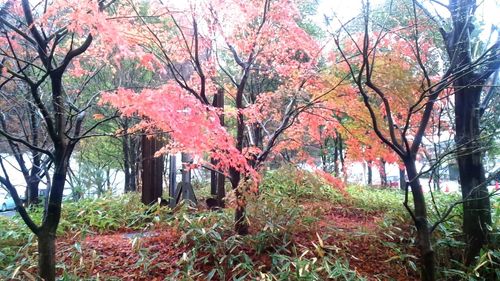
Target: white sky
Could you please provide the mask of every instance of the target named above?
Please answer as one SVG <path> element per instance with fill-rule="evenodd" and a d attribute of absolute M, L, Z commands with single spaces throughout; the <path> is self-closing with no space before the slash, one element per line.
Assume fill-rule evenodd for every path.
<path fill-rule="evenodd" d="M 318 15 L 316 21 L 323 26 L 324 22 L 324 15 L 331 16 L 335 14 L 343 21 L 348 20 L 359 14 L 362 4 L 362 0 L 319 0 Z M 484 20 L 484 22 L 488 25 L 494 24 L 500 27 L 500 0 L 476 0 L 479 6 L 475 15 Z M 436 11 L 443 17 L 447 18 L 449 15 L 448 11 L 444 8 L 437 4 L 431 4 L 430 0 L 418 0 L 432 11 Z M 372 6 L 385 2 L 387 0 L 371 0 L 370 2 Z M 447 0 L 438 0 L 446 5 L 450 2 Z"/>

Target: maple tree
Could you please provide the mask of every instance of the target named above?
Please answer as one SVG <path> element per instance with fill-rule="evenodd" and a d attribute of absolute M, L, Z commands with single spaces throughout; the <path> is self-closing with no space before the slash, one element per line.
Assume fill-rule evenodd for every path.
<path fill-rule="evenodd" d="M 357 98 L 356 93 L 345 78 L 335 77 L 336 73 L 324 75 L 323 80 L 326 88 L 333 90 L 325 93 L 320 92 L 318 102 L 302 114 L 286 133 L 276 150 L 285 155 L 292 153 L 294 155 L 293 159 L 288 156 L 287 161 L 305 163 L 312 167 L 319 166 L 326 172 L 333 172 L 336 177 L 340 177 L 340 168 L 346 183 L 347 173 L 347 168 L 351 163 L 366 162 L 371 163 L 370 170 L 371 166 L 379 168 L 383 175 L 383 163 L 398 163 L 398 156 L 382 142 L 378 140 L 372 129 L 369 116 L 365 110 L 362 101 Z M 321 164 L 316 163 L 317 158 L 321 158 Z"/>
<path fill-rule="evenodd" d="M 371 19 L 371 9 L 369 3 L 365 4 L 361 22 L 364 30 L 360 33 L 352 32 L 347 25 L 343 25 L 340 32 L 335 36 L 335 42 L 346 71 L 350 74 L 353 84 L 369 114 L 372 129 L 381 141 L 396 153 L 405 166 L 409 181 L 414 205 L 413 210 L 408 204 L 408 190 L 407 188 L 404 204 L 413 219 L 417 232 L 417 239 L 421 262 L 422 280 L 435 280 L 435 259 L 430 236 L 436 225 L 432 226 L 428 222 L 426 203 L 415 162 L 435 104 L 440 102 L 438 98 L 441 92 L 460 74 L 451 69 L 441 72 L 431 57 L 439 54 L 437 49 L 432 49 L 432 34 L 426 31 L 432 26 L 422 19 L 422 13 L 413 1 L 410 17 L 401 20 L 395 24 L 391 23 L 392 2 L 381 26 Z M 396 3 L 394 9 L 398 8 Z"/>
<path fill-rule="evenodd" d="M 164 73 L 165 84 L 155 89 L 146 89 L 137 93 L 129 89 L 120 89 L 115 93 L 103 94 L 103 100 L 118 108 L 125 116 L 137 113 L 147 118 L 137 128 L 158 128 L 170 134 L 170 143 L 159 153 L 183 151 L 194 156 L 194 165 L 203 163 L 228 175 L 237 199 L 235 219 L 237 232 L 244 234 L 248 231 L 245 219 L 245 194 L 248 180 L 252 179 L 255 185 L 258 180 L 257 170 L 261 167 L 273 150 L 279 137 L 293 122 L 300 112 L 312 104 L 308 92 L 318 87 L 315 81 L 316 60 L 320 50 L 314 39 L 296 24 L 300 14 L 291 1 L 253 1 L 248 3 L 217 1 L 195 1 L 183 7 L 176 7 L 173 2 L 162 4 L 152 2 L 148 14 L 142 14 L 138 8 L 134 8 L 140 21 L 137 32 L 143 34 L 140 38 L 146 38 L 143 44 L 153 55 L 141 62 L 147 67 L 153 67 Z M 212 102 L 218 91 L 223 91 L 228 98 L 225 106 L 214 107 Z M 235 128 L 228 131 L 220 122 L 222 114 L 234 120 Z M 270 106 L 269 101 L 275 101 L 279 106 Z M 206 161 L 206 153 L 213 161 Z M 153 21 L 148 18 L 156 18 L 161 20 Z M 222 5 L 225 9 L 216 9 Z"/>
<path fill-rule="evenodd" d="M 4 160 L 0 158 L 2 173 L 0 180 L 13 197 L 18 212 L 26 224 L 38 239 L 38 268 L 40 277 L 45 280 L 55 280 L 55 246 L 56 232 L 60 220 L 63 192 L 70 164 L 70 159 L 77 143 L 82 139 L 92 136 L 92 130 L 109 119 L 104 119 L 89 126 L 85 125 L 84 120 L 87 112 L 95 103 L 95 95 L 87 99 L 82 98 L 82 93 L 92 76 L 92 69 L 109 57 L 119 58 L 124 56 L 117 47 L 126 40 L 116 37 L 117 26 L 109 23 L 104 10 L 115 1 L 53 1 L 48 5 L 34 6 L 27 0 L 21 1 L 8 1 L 1 7 L 0 28 L 1 33 L 0 40 L 0 90 L 10 93 L 20 91 L 23 96 L 2 95 L 2 102 L 9 102 L 8 98 L 14 97 L 17 104 L 30 108 L 30 114 L 37 117 L 36 125 L 37 135 L 14 127 L 2 126 L 0 133 L 11 145 L 34 151 L 44 159 L 45 165 L 38 166 L 35 159 L 33 170 L 42 169 L 48 181 L 48 193 L 45 199 L 45 207 L 41 224 L 37 225 L 25 209 L 5 167 Z M 83 68 L 80 58 L 95 58 L 87 65 L 88 69 Z M 2 112 L 9 109 L 2 107 Z M 5 112 L 7 116 L 13 112 Z"/>

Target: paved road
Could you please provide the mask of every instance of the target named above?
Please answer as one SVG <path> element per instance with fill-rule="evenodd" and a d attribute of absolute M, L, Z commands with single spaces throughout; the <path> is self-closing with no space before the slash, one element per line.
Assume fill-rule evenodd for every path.
<path fill-rule="evenodd" d="M 0 216 L 11 217 L 13 217 L 14 216 L 16 212 L 14 211 L 8 211 L 4 212 L 0 212 Z"/>

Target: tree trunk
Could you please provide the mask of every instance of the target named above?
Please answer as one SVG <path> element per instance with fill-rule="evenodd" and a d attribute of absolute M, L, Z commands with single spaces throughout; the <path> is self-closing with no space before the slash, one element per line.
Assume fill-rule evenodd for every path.
<path fill-rule="evenodd" d="M 212 197 L 216 199 L 218 207 L 223 208 L 225 207 L 224 201 L 225 195 L 225 176 L 222 174 L 215 171 L 211 171 L 211 193 Z M 216 163 L 218 162 L 212 159 L 212 164 L 214 165 L 218 164 Z"/>
<path fill-rule="evenodd" d="M 481 93 L 488 77 L 499 68 L 498 55 L 495 59 L 488 60 L 478 67 L 459 76 L 453 83 L 455 100 L 455 124 L 456 128 L 455 141 L 458 149 L 457 156 L 460 182 L 462 193 L 462 198 L 468 201 L 463 204 L 464 213 L 463 220 L 463 228 L 466 238 L 465 264 L 470 265 L 479 253 L 481 248 L 487 243 L 488 227 L 491 223 L 490 202 L 486 187 L 477 187 L 486 181 L 482 161 L 482 155 L 480 139 L 480 114 L 481 110 L 480 103 Z M 442 31 L 451 65 L 456 70 L 472 66 L 476 63 L 472 58 L 473 42 L 472 34 L 474 27 L 473 21 L 476 8 L 476 1 L 463 1 L 453 0 L 448 3 L 452 19 L 452 30 L 447 33 Z M 490 52 L 493 57 L 500 47 L 497 42 Z"/>
<path fill-rule="evenodd" d="M 247 235 L 249 232 L 249 227 L 248 223 L 246 219 L 246 200 L 243 194 L 239 189 L 235 189 L 235 193 L 237 201 L 237 206 L 235 212 L 235 231 L 240 235 Z"/>
<path fill-rule="evenodd" d="M 224 209 L 225 187 L 225 177 L 221 174 L 211 170 L 211 194 L 217 201 L 217 206 Z M 218 89 L 217 93 L 214 97 L 213 105 L 218 108 L 222 111 L 219 116 L 219 121 L 221 126 L 224 126 L 225 123 L 223 110 L 224 110 L 224 89 Z M 211 164 L 215 166 L 219 163 L 214 159 L 211 159 Z"/>
<path fill-rule="evenodd" d="M 339 138 L 335 137 L 334 140 L 334 157 L 333 161 L 334 167 L 334 175 L 335 177 L 339 177 L 339 142 L 340 142 Z"/>
<path fill-rule="evenodd" d="M 111 170 L 109 166 L 108 165 L 105 169 L 106 175 L 106 180 L 105 178 L 106 186 L 106 192 L 110 192 L 111 190 Z"/>
<path fill-rule="evenodd" d="M 225 194 L 225 176 L 222 174 L 218 174 L 217 179 L 217 199 L 219 206 L 219 207 L 224 208 L 225 206 L 224 202 Z"/>
<path fill-rule="evenodd" d="M 343 180 L 346 184 L 347 182 L 347 168 L 345 165 L 345 155 L 343 151 L 343 141 L 341 136 L 340 134 L 338 135 L 339 141 L 339 155 L 342 171 L 343 176 Z"/>
<path fill-rule="evenodd" d="M 246 199 L 243 192 L 240 189 L 241 173 L 242 172 L 233 167 L 229 169 L 229 171 L 231 177 L 230 181 L 231 181 L 232 188 L 235 192 L 237 202 L 237 206 L 235 212 L 235 231 L 240 235 L 247 235 L 248 233 L 249 226 L 246 219 Z M 245 126 L 244 117 L 240 109 L 244 109 L 243 100 L 243 94 L 247 80 L 249 76 L 248 70 L 246 70 L 243 75 L 240 81 L 236 95 L 236 107 L 238 110 L 237 116 L 236 135 L 236 147 L 240 153 L 243 151 L 243 147 L 244 135 Z"/>
<path fill-rule="evenodd" d="M 55 244 L 56 238 L 56 232 L 60 220 L 61 214 L 63 192 L 66 180 L 66 177 L 69 165 L 69 158 L 72 148 L 68 148 L 66 149 L 61 149 L 62 152 L 56 150 L 56 158 L 54 170 L 55 170 L 53 179 L 49 194 L 46 196 L 49 196 L 43 218 L 40 230 L 37 234 L 39 255 L 38 260 L 38 269 L 41 278 L 46 281 L 51 281 L 55 280 L 56 274 L 55 270 L 56 260 L 55 256 L 56 248 Z"/>
<path fill-rule="evenodd" d="M 54 281 L 56 278 L 56 244 L 55 246 L 56 237 L 55 233 L 51 233 L 47 231 L 42 231 L 38 236 L 38 264 L 39 274 L 42 280 L 49 281 Z"/>
<path fill-rule="evenodd" d="M 130 153 L 129 136 L 125 134 L 122 139 L 123 162 L 124 176 L 124 192 L 127 193 L 133 191 L 132 189 L 131 191 L 131 184 L 132 180 L 131 175 L 131 167 L 129 157 Z"/>
<path fill-rule="evenodd" d="M 479 122 L 480 124 L 479 107 L 481 88 L 465 87 L 457 91 L 455 95 L 455 108 L 456 130 L 455 140 L 458 148 L 457 159 L 459 170 L 459 175 L 462 194 L 462 198 L 468 200 L 463 205 L 464 214 L 463 217 L 463 229 L 466 239 L 465 264 L 469 265 L 473 262 L 483 246 L 487 243 L 488 237 L 488 227 L 491 223 L 490 200 L 488 196 L 487 186 L 477 187 L 486 181 L 482 159 L 481 144 L 479 140 L 480 133 Z"/>
<path fill-rule="evenodd" d="M 162 145 L 161 141 L 157 139 L 157 137 L 148 138 L 148 136 L 143 136 L 142 143 L 143 168 L 142 177 L 142 189 L 141 202 L 147 205 L 154 204 L 160 198 L 162 197 L 163 170 L 164 164 L 163 166 L 164 157 L 154 157 L 155 152 L 159 150 Z"/>
<path fill-rule="evenodd" d="M 28 180 L 26 192 L 27 192 L 26 201 L 27 205 L 38 204 L 39 202 L 38 194 L 39 192 L 39 187 L 40 179 L 38 179 L 37 175 L 32 172 L 31 175 Z M 34 167 L 31 169 L 35 169 Z"/>
<path fill-rule="evenodd" d="M 210 182 L 210 193 L 212 197 L 216 197 L 217 195 L 217 185 L 218 173 L 215 171 L 210 171 L 211 175 Z M 217 161 L 216 160 L 212 158 L 211 161 L 211 163 L 214 167 L 217 163 Z"/>
<path fill-rule="evenodd" d="M 129 156 L 130 166 L 130 190 L 135 192 L 136 190 L 137 192 L 137 187 L 139 184 L 139 176 L 138 178 L 141 162 L 142 161 L 139 161 L 141 155 L 140 153 L 139 146 L 140 142 L 138 137 L 132 137 L 130 143 L 130 152 Z"/>
<path fill-rule="evenodd" d="M 386 166 L 386 162 L 383 160 L 381 160 L 380 163 L 380 167 L 381 185 L 384 186 L 388 186 L 387 181 Z"/>
<path fill-rule="evenodd" d="M 136 191 L 136 167 L 135 162 L 137 161 L 136 156 L 136 151 L 137 147 L 136 142 L 133 137 L 129 134 L 127 132 L 129 128 L 129 118 L 123 118 L 123 122 L 121 123 L 122 129 L 125 133 L 121 139 L 122 143 L 123 159 L 123 168 L 125 181 L 124 184 L 124 193 Z"/>
<path fill-rule="evenodd" d="M 426 205 L 422 187 L 418 177 L 419 176 L 413 159 L 408 160 L 405 160 L 405 164 L 413 197 L 414 207 L 414 221 L 417 232 L 417 239 L 416 243 L 420 253 L 421 275 L 421 280 L 426 281 L 435 281 L 435 260 L 434 253 L 431 242 L 431 235 L 427 217 Z"/>
<path fill-rule="evenodd" d="M 26 178 L 27 182 L 27 192 L 26 201 L 28 205 L 34 204 L 38 204 L 39 200 L 38 196 L 40 179 L 38 174 L 41 170 L 41 153 L 35 150 L 31 150 L 31 154 L 33 158 L 32 163 L 30 174 L 28 178 Z M 39 129 L 40 122 L 38 113 L 34 105 L 30 102 L 28 105 L 28 108 L 30 120 L 30 125 L 32 144 L 35 146 L 39 146 L 39 142 L 40 138 Z M 26 93 L 27 100 L 31 100 L 28 93 Z"/>
<path fill-rule="evenodd" d="M 168 176 L 169 182 L 169 206 L 173 209 L 176 205 L 176 201 L 175 197 L 177 181 L 176 155 L 174 154 L 170 154 L 169 159 L 169 172 Z"/>
<path fill-rule="evenodd" d="M 243 193 L 240 189 L 241 187 L 239 186 L 241 179 L 241 173 L 237 170 L 233 168 L 230 168 L 230 173 L 231 177 L 230 179 L 232 188 L 235 192 L 237 206 L 235 212 L 235 232 L 240 235 L 247 235 L 249 232 L 249 226 L 246 219 L 246 199 Z"/>
<path fill-rule="evenodd" d="M 368 185 L 371 186 L 373 185 L 372 174 L 372 161 L 368 161 L 367 164 L 368 177 L 367 182 Z"/>
<path fill-rule="evenodd" d="M 399 171 L 399 185 L 401 190 L 405 191 L 407 187 L 407 185 L 405 177 L 405 170 L 400 168 Z"/>

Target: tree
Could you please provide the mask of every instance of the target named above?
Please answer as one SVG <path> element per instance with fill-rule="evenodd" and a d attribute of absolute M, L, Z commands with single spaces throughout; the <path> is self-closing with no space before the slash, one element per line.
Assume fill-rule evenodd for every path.
<path fill-rule="evenodd" d="M 112 137 L 104 136 L 82 140 L 76 150 L 75 156 L 77 163 L 77 176 L 73 170 L 70 174 L 71 179 L 76 183 L 75 189 L 72 189 L 73 199 L 77 200 L 83 197 L 85 191 L 92 193 L 99 197 L 103 195 L 107 192 L 111 192 L 113 183 L 116 178 L 117 173 L 121 167 L 122 159 L 120 140 Z M 102 127 L 108 127 L 110 126 L 99 126 Z M 96 132 L 101 131 L 96 129 Z M 113 123 L 109 122 L 107 125 Z"/>
<path fill-rule="evenodd" d="M 0 123 L 2 131 L 14 131 L 18 134 L 22 134 L 27 139 L 29 138 L 34 146 L 43 146 L 43 136 L 39 129 L 41 122 L 40 117 L 37 113 L 36 108 L 31 102 L 26 109 L 23 100 L 30 100 L 29 94 L 29 90 L 23 89 L 23 87 L 13 87 L 7 91 L 1 90 L 4 97 L 2 106 L 3 108 L 0 118 Z M 11 140 L 5 139 L 6 143 L 4 151 L 9 151 L 14 157 L 26 183 L 26 191 L 25 193 L 26 201 L 29 205 L 38 203 L 39 186 L 44 174 L 44 166 L 48 165 L 47 158 L 43 158 L 43 154 L 36 150 L 23 147 Z M 22 97 L 8 92 L 12 90 L 24 94 Z"/>
<path fill-rule="evenodd" d="M 152 3 L 148 14 L 144 14 L 142 10 L 134 8 L 141 22 L 138 27 L 144 38 L 150 38 L 144 44 L 155 56 L 146 61 L 165 74 L 165 85 L 156 89 L 148 89 L 136 94 L 123 90 L 117 91 L 117 96 L 107 95 L 106 100 L 126 114 L 138 113 L 149 120 L 143 123 L 144 127 L 158 127 L 171 135 L 171 142 L 165 149 L 173 152 L 182 151 L 195 155 L 195 163 L 201 163 L 205 152 L 215 161 L 204 161 L 205 164 L 228 175 L 238 202 L 235 213 L 235 230 L 241 234 L 247 234 L 248 228 L 245 218 L 245 195 L 248 191 L 248 183 L 254 174 L 254 187 L 258 177 L 255 170 L 260 168 L 269 156 L 281 134 L 291 125 L 300 112 L 312 104 L 308 94 L 309 89 L 316 87 L 314 78 L 319 48 L 315 42 L 296 22 L 300 15 L 291 1 L 268 1 L 236 2 L 214 1 L 208 2 L 196 1 L 183 10 L 169 2 L 164 5 Z M 220 89 L 224 89 L 227 103 L 225 107 L 213 107 L 211 101 Z M 275 115 L 264 124 L 262 119 L 255 118 L 254 111 L 267 108 L 266 116 Z M 281 96 L 279 105 L 273 108 L 265 103 L 272 96 Z M 234 123 L 234 128 L 227 129 L 222 126 L 219 117 L 225 114 L 226 128 Z M 168 102 L 158 101 L 168 97 Z M 157 101 L 154 105 L 148 99 Z M 170 115 L 160 114 L 167 111 Z"/>
<path fill-rule="evenodd" d="M 474 34 L 480 34 L 475 30 L 474 14 L 478 6 L 475 0 L 451 0 L 447 7 L 451 15 L 451 30 L 441 26 L 441 32 L 449 59 L 449 63 L 453 72 L 458 72 L 462 69 L 467 68 L 471 70 L 459 77 L 453 82 L 455 109 L 455 141 L 457 149 L 457 157 L 462 195 L 464 202 L 463 229 L 466 236 L 467 245 L 465 259 L 465 264 L 469 265 L 473 262 L 483 246 L 487 243 L 488 229 L 491 224 L 491 208 L 489 196 L 485 183 L 485 170 L 482 162 L 483 154 L 480 126 L 481 118 L 481 95 L 490 76 L 500 68 L 500 36 L 492 46 L 486 46 L 481 50 L 474 50 Z"/>
<path fill-rule="evenodd" d="M 334 39 L 342 60 L 361 99 L 370 117 L 372 129 L 381 141 L 396 153 L 405 166 L 411 190 L 414 208 L 408 206 L 408 188 L 406 192 L 404 204 L 412 218 L 417 231 L 417 244 L 420 254 L 422 280 L 435 280 L 435 254 L 432 247 L 431 234 L 435 227 L 429 224 L 425 199 L 415 162 L 435 104 L 439 104 L 439 94 L 460 76 L 467 72 L 471 68 L 449 68 L 443 72 L 432 58 L 439 56 L 439 50 L 432 47 L 434 35 L 428 30 L 432 30 L 432 25 L 422 19 L 422 14 L 414 2 L 390 2 L 381 20 L 372 18 L 369 2 L 364 6 L 361 24 L 363 31 L 350 30 L 348 25 L 342 25 L 341 30 Z M 397 7 L 399 15 L 403 11 L 410 11 L 408 17 L 393 17 L 392 13 Z"/>
<path fill-rule="evenodd" d="M 28 108 L 32 107 L 41 120 L 38 127 L 42 138 L 36 142 L 33 136 L 5 126 L 0 129 L 0 135 L 9 142 L 44 155 L 50 164 L 45 167 L 45 172 L 51 179 L 41 224 L 37 226 L 23 206 L 16 189 L 11 182 L 2 158 L 0 158 L 1 172 L 0 181 L 8 190 L 15 201 L 17 210 L 26 224 L 38 239 L 38 264 L 39 274 L 42 279 L 50 281 L 56 279 L 55 262 L 55 247 L 56 231 L 60 220 L 62 198 L 69 166 L 69 161 L 77 143 L 83 138 L 91 136 L 92 129 L 108 119 L 104 119 L 90 127 L 85 127 L 83 122 L 87 111 L 96 99 L 82 100 L 80 95 L 85 88 L 86 78 L 76 84 L 69 84 L 67 79 L 70 74 L 74 77 L 81 77 L 80 65 L 77 59 L 90 51 L 92 42 L 106 42 L 111 50 L 119 40 L 108 32 L 114 27 L 107 22 L 103 10 L 115 1 L 55 1 L 49 6 L 33 8 L 29 0 L 9 1 L 2 7 L 0 47 L 0 86 L 2 90 L 11 93 L 20 89 L 27 91 L 23 99 L 17 100 Z M 101 53 L 101 57 L 108 56 Z"/>

